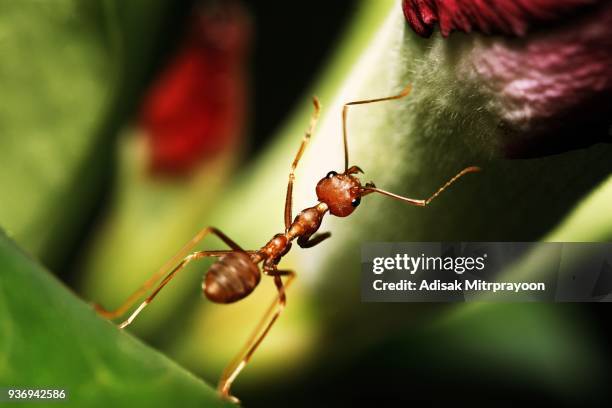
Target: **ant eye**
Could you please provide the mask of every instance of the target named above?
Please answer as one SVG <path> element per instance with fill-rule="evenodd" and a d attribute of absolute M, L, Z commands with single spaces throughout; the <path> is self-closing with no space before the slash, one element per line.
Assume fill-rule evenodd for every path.
<path fill-rule="evenodd" d="M 361 198 L 359 197 L 356 198 L 351 201 L 351 205 L 354 207 L 360 206 L 359 205 L 361 201 Z"/>
<path fill-rule="evenodd" d="M 338 173 L 334 171 L 330 171 L 326 176 L 326 178 L 332 178 L 336 176 L 337 174 Z"/>

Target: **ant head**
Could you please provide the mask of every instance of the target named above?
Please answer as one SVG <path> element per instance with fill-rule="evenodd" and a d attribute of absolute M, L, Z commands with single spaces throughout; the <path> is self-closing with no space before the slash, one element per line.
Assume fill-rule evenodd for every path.
<path fill-rule="evenodd" d="M 360 180 L 353 175 L 359 172 L 364 173 L 358 166 L 352 166 L 343 173 L 338 173 L 334 171 L 330 171 L 324 178 L 319 181 L 316 187 L 316 191 L 318 199 L 327 205 L 332 215 L 343 217 L 350 215 L 360 203 L 362 192 L 362 188 Z"/>

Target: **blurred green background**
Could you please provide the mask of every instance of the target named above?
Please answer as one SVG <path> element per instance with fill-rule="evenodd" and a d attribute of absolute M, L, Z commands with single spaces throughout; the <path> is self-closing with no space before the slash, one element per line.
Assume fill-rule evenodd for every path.
<path fill-rule="evenodd" d="M 68 388 L 74 406 L 143 405 L 219 405 L 212 388 L 226 363 L 234 356 L 274 295 L 274 284 L 265 278 L 251 297 L 232 305 L 210 305 L 201 295 L 200 284 L 209 260 L 189 266 L 128 329 L 139 341 L 96 316 L 86 301 L 115 307 L 205 225 L 217 226 L 245 248 L 256 249 L 283 228 L 283 208 L 288 168 L 310 116 L 310 94 L 322 99 L 323 113 L 313 141 L 297 171 L 294 212 L 313 204 L 315 181 L 342 165 L 340 110 L 344 101 L 394 94 L 409 82 L 415 92 L 406 100 L 357 108 L 350 113 L 351 157 L 380 188 L 423 198 L 463 166 L 480 165 L 485 172 L 468 177 L 425 210 L 378 197 L 368 197 L 349 219 L 325 219 L 322 229 L 332 231 L 332 239 L 309 251 L 294 247 L 281 266 L 298 270 L 298 279 L 289 292 L 287 310 L 236 383 L 233 391 L 248 406 L 346 405 L 357 402 L 528 402 L 543 399 L 567 403 L 606 400 L 612 364 L 607 305 L 549 304 L 371 304 L 360 303 L 359 246 L 364 241 L 612 241 L 612 146 L 605 143 L 546 157 L 509 160 L 498 153 L 499 117 L 481 107 L 494 98 L 485 85 L 464 76 L 461 67 L 475 45 L 470 36 L 420 38 L 407 29 L 398 1 L 309 2 L 300 5 L 202 1 L 0 1 L 0 151 L 2 155 L 0 226 L 0 386 Z M 221 244 L 211 237 L 199 247 L 222 250 Z"/>

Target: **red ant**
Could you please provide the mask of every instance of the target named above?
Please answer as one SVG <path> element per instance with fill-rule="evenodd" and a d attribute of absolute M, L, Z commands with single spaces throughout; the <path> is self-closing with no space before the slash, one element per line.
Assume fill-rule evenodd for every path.
<path fill-rule="evenodd" d="M 331 170 L 316 186 L 318 204 L 303 210 L 292 220 L 292 195 L 295 170 L 311 137 L 320 112 L 320 105 L 317 97 L 313 98 L 314 110 L 307 130 L 291 166 L 286 194 L 284 215 L 285 231 L 276 235 L 259 250 L 245 250 L 219 230 L 213 227 L 204 228 L 155 274 L 114 311 L 108 311 L 96 304 L 95 309 L 105 317 L 112 319 L 122 315 L 156 282 L 165 275 L 162 281 L 140 305 L 119 327 L 124 328 L 131 324 L 136 316 L 149 304 L 172 278 L 191 261 L 206 257 L 219 257 L 205 275 L 202 286 L 205 296 L 214 303 L 231 303 L 242 299 L 250 294 L 259 283 L 261 275 L 259 263 L 264 274 L 272 277 L 279 294 L 267 310 L 244 347 L 224 370 L 218 385 L 218 390 L 222 397 L 238 402 L 236 398 L 230 395 L 230 387 L 238 375 L 249 361 L 278 318 L 286 304 L 286 289 L 296 275 L 294 271 L 278 269 L 278 264 L 291 248 L 291 242 L 297 238 L 298 245 L 303 248 L 311 248 L 331 236 L 329 232 L 315 234 L 321 225 L 324 215 L 329 211 L 333 216 L 344 217 L 350 215 L 360 203 L 362 197 L 372 193 L 379 193 L 418 206 L 426 206 L 444 190 L 464 174 L 480 171 L 479 167 L 468 167 L 458 173 L 428 198 L 423 200 L 408 198 L 378 188 L 371 182 L 363 186 L 355 174 L 364 172 L 357 166 L 349 166 L 346 120 L 349 106 L 399 99 L 409 95 L 411 88 L 410 84 L 398 95 L 375 99 L 356 101 L 344 104 L 342 114 L 345 169 L 341 174 Z M 209 234 L 214 234 L 231 249 L 227 250 L 199 251 L 189 254 L 193 247 Z M 281 277 L 286 277 L 285 283 Z"/>

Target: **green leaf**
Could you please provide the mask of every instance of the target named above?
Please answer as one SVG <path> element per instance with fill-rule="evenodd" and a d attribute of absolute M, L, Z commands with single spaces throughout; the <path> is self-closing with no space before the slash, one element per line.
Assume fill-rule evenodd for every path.
<path fill-rule="evenodd" d="M 66 389 L 70 406 L 80 407 L 137 406 L 233 406 L 220 400 L 213 389 L 165 357 L 96 315 L 90 307 L 78 299 L 53 277 L 25 255 L 0 231 L 0 351 L 0 385 L 18 388 L 51 388 Z"/>
<path fill-rule="evenodd" d="M 78 233 L 98 202 L 105 186 L 116 131 L 131 109 L 149 71 L 157 32 L 169 4 L 167 0 L 158 2 L 103 0 L 85 2 L 77 0 L 21 1 L 0 0 L 0 88 L 2 92 L 0 103 L 0 151 L 2 155 L 2 171 L 0 175 L 0 225 L 25 248 L 48 264 L 59 265 L 79 241 Z"/>
<path fill-rule="evenodd" d="M 572 241 L 581 242 L 592 242 L 596 241 L 607 242 L 612 241 L 612 213 L 610 210 L 610 204 L 612 201 L 612 176 L 610 176 L 596 188 L 576 206 L 568 216 L 543 239 L 547 241 L 568 242 Z"/>
<path fill-rule="evenodd" d="M 109 47 L 103 25 L 99 24 L 74 1 L 38 2 L 26 1 L 22 2 L 2 1 L 0 5 L 0 48 L 3 58 L 0 68 L 0 85 L 3 95 L 0 105 L 0 119 L 2 136 L 0 140 L 3 168 L 0 174 L 0 186 L 4 197 L 0 202 L 0 221 L 6 230 L 33 253 L 41 254 L 51 238 L 52 226 L 56 220 L 53 216 L 72 184 L 94 139 L 90 137 L 101 121 L 105 105 L 109 97 L 111 81 L 103 82 L 101 78 L 112 75 Z"/>

